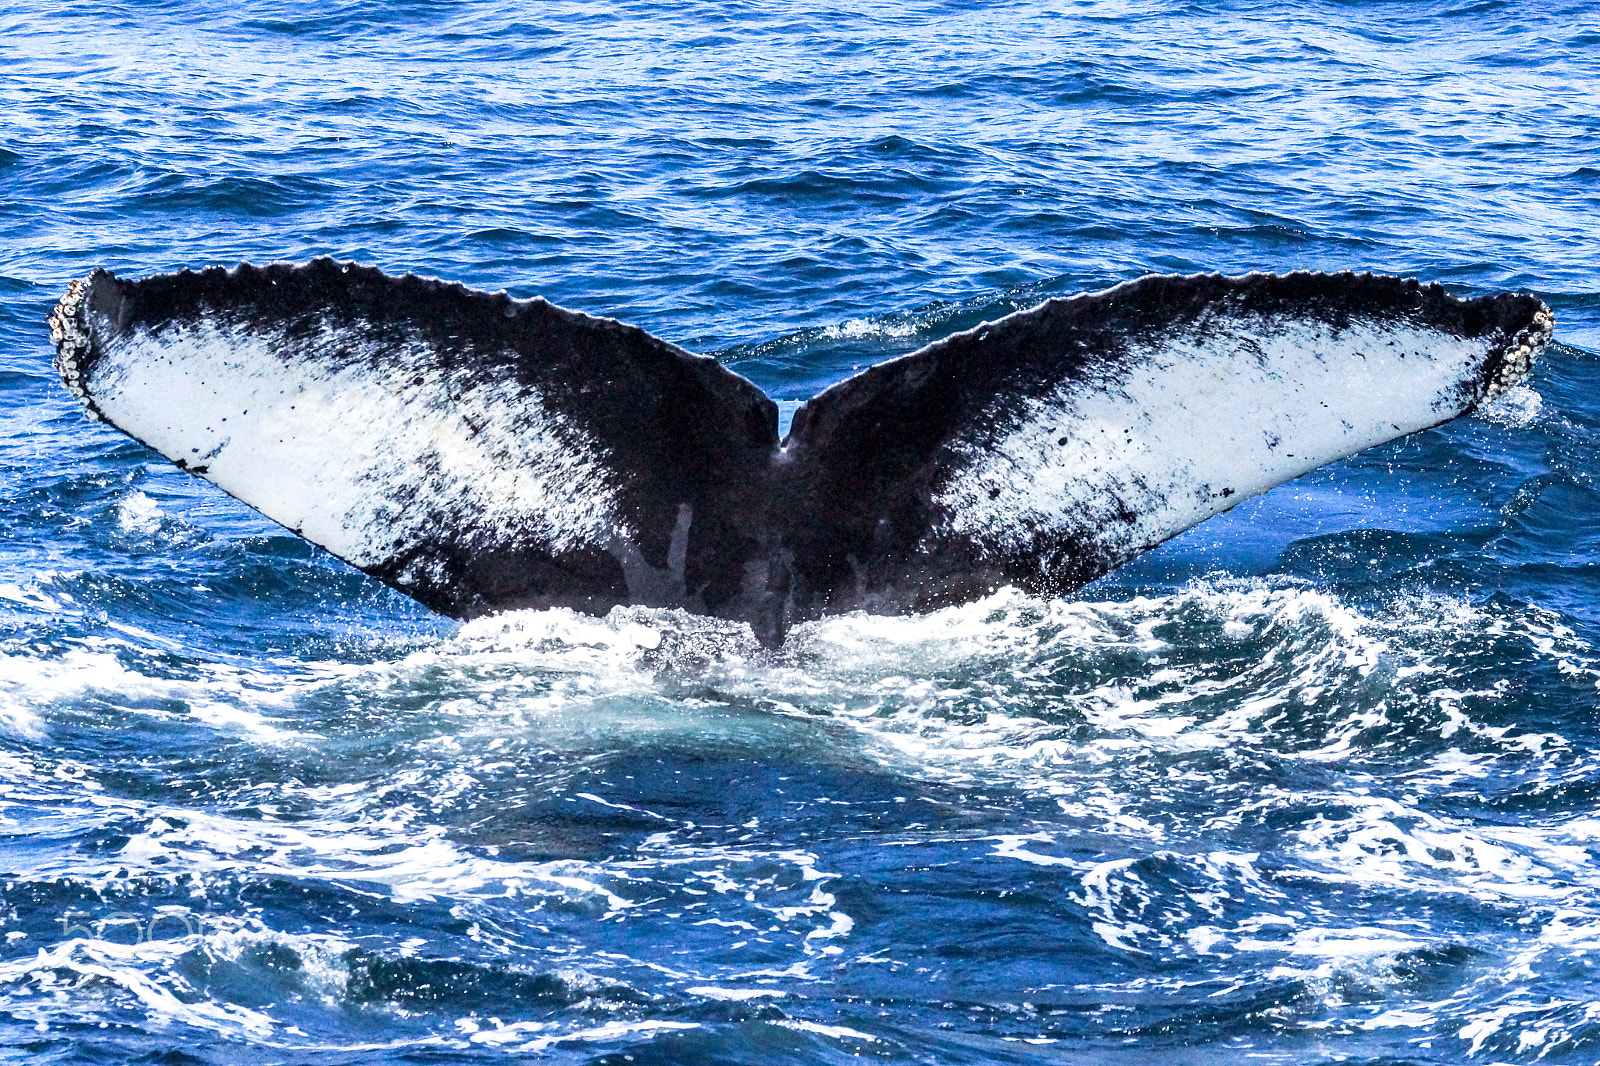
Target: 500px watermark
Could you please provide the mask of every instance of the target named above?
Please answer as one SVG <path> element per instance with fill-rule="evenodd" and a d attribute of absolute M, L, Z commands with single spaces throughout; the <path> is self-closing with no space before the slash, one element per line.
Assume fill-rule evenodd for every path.
<path fill-rule="evenodd" d="M 143 916 L 126 911 L 117 911 L 97 917 L 88 912 L 66 909 L 60 919 L 63 940 L 79 937 L 119 943 L 138 944 L 160 941 L 180 940 L 197 935 L 203 939 L 211 916 L 178 909 L 166 909 Z"/>

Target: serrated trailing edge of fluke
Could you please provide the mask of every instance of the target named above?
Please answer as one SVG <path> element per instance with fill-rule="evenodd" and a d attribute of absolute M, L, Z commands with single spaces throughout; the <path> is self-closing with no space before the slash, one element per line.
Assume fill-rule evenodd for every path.
<path fill-rule="evenodd" d="M 1487 405 L 1507 390 L 1523 381 L 1530 373 L 1534 362 L 1553 335 L 1554 317 L 1550 308 L 1541 302 L 1529 326 L 1518 333 L 1513 346 L 1508 349 L 1504 358 L 1487 383 L 1484 396 L 1479 402 L 1479 406 Z"/>
<path fill-rule="evenodd" d="M 50 335 L 56 349 L 54 364 L 68 390 L 84 404 L 90 417 L 105 421 L 85 387 L 86 359 L 92 350 L 92 335 L 86 306 L 92 285 L 102 276 L 114 282 L 116 276 L 98 268 L 85 277 L 73 281 L 48 318 Z M 185 267 L 173 276 L 219 274 L 229 278 L 250 273 L 269 275 L 275 268 L 297 271 L 334 267 L 342 273 L 356 272 L 393 281 L 423 285 L 427 290 L 449 289 L 465 295 L 490 298 L 503 297 L 513 310 L 521 306 L 547 303 L 542 296 L 519 300 L 504 292 L 486 293 L 461 283 L 410 272 L 390 278 L 379 268 L 325 256 L 303 264 L 273 263 L 260 267 L 244 261 L 232 267 L 211 266 L 197 270 Z M 1527 377 L 1536 358 L 1553 336 L 1554 318 L 1550 308 L 1541 302 L 1528 327 L 1520 331 L 1501 359 L 1488 367 L 1477 406 L 1486 405 Z M 1043 302 L 1075 302 L 1106 297 L 1149 280 L 1149 276 L 1129 280 L 1097 292 L 1078 293 Z M 1449 293 L 1438 283 L 1409 278 L 1403 282 L 1420 292 L 1463 305 L 1472 301 Z M 1329 272 L 1301 270 L 1276 276 L 1287 279 L 1339 277 L 1382 278 L 1370 272 Z M 1272 275 L 1263 271 L 1231 276 L 1218 272 L 1202 275 L 1169 275 L 1171 279 L 1213 278 L 1238 283 Z M 636 332 L 639 328 L 615 320 L 576 313 L 599 324 Z M 951 337 L 990 330 L 996 323 L 984 322 Z M 1010 317 L 1024 317 L 1042 310 L 1042 305 L 1013 313 Z"/>
<path fill-rule="evenodd" d="M 89 307 L 91 294 L 97 282 L 120 284 L 112 273 L 98 267 L 85 277 L 72 281 L 48 318 L 49 332 L 56 351 L 53 363 L 68 391 L 84 404 L 88 416 L 95 421 L 109 421 L 91 396 L 87 383 L 93 362 L 94 339 Z M 519 309 L 536 305 L 552 306 L 541 296 L 520 300 L 501 290 L 494 293 L 473 289 L 463 283 L 410 272 L 397 276 L 386 275 L 380 268 L 324 256 L 301 264 L 274 262 L 261 267 L 244 261 L 231 267 L 215 265 L 196 270 L 186 267 L 167 277 L 191 277 L 260 275 L 271 280 L 275 271 L 304 273 L 321 269 L 420 286 L 430 293 L 448 289 L 463 296 L 504 302 L 507 317 L 514 317 Z M 1532 294 L 1506 294 L 1494 299 L 1537 302 L 1532 318 L 1504 348 L 1500 358 L 1488 360 L 1476 385 L 1477 397 L 1469 409 L 1489 404 L 1528 377 L 1538 356 L 1553 336 L 1554 316 L 1550 308 Z M 1276 277 L 1283 280 L 1341 278 L 1373 280 L 1385 277 L 1369 272 L 1330 272 L 1298 270 L 1279 275 L 1267 273 L 1143 276 L 1094 292 L 1085 292 L 1047 300 L 1035 307 L 1020 310 L 996 322 L 984 322 L 934 343 L 934 347 L 968 335 L 980 335 L 1009 319 L 1023 319 L 1042 313 L 1048 306 L 1105 299 L 1155 279 L 1178 282 L 1206 279 L 1242 285 L 1261 278 Z M 1393 278 L 1423 298 L 1463 307 L 1481 301 L 1455 295 L 1436 282 L 1423 282 L 1414 278 Z M 591 321 L 597 326 L 645 335 L 637 326 L 562 309 L 563 313 Z M 920 354 L 920 349 L 869 368 L 873 373 Z M 695 359 L 708 359 L 679 349 L 680 354 Z"/>
<path fill-rule="evenodd" d="M 85 304 L 90 286 L 95 277 L 91 275 L 73 281 L 48 318 L 50 336 L 56 350 L 54 365 L 68 391 L 85 405 L 88 415 L 95 420 L 104 420 L 85 387 L 83 361 L 90 352 L 92 339 L 88 329 Z"/>

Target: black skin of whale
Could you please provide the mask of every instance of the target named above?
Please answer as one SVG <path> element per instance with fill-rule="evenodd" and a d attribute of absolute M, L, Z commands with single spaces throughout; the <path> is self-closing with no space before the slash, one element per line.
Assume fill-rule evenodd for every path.
<path fill-rule="evenodd" d="M 95 416 L 119 425 L 120 411 L 102 404 L 103 380 L 125 385 L 130 373 L 119 361 L 135 337 L 165 337 L 202 323 L 236 336 L 273 336 L 287 377 L 304 361 L 364 360 L 374 377 L 404 383 L 442 375 L 454 396 L 489 388 L 527 391 L 598 445 L 629 536 L 554 548 L 523 531 L 484 527 L 474 516 L 443 509 L 427 516 L 427 535 L 396 543 L 382 559 L 351 560 L 367 573 L 443 614 L 464 619 L 506 609 L 564 607 L 597 614 L 621 604 L 673 607 L 748 622 L 762 643 L 777 644 L 794 623 L 846 611 L 918 612 L 972 600 L 1009 584 L 1040 595 L 1063 595 L 1155 545 L 1070 532 L 1138 516 L 1119 497 L 1038 533 L 1033 548 L 998 550 L 978 539 L 943 533 L 940 490 L 969 459 L 952 443 L 1023 417 L 1029 406 L 1094 383 L 1140 353 L 1142 338 L 1184 331 L 1202 338 L 1223 307 L 1230 320 L 1270 322 L 1289 314 L 1337 331 L 1355 319 L 1409 323 L 1483 344 L 1485 360 L 1460 382 L 1438 422 L 1477 405 L 1519 376 L 1550 333 L 1549 311 L 1533 296 L 1505 294 L 1464 300 L 1417 281 L 1358 274 L 1151 276 L 1090 296 L 1056 299 L 879 365 L 827 390 L 797 411 L 787 441 L 779 441 L 777 406 L 753 383 L 717 364 L 622 323 L 454 284 L 322 259 L 307 264 L 186 271 L 130 282 L 98 270 L 70 291 L 50 322 L 64 380 Z M 419 469 L 405 506 L 426 510 L 435 470 Z M 318 350 L 330 322 L 361 340 L 347 352 Z M 198 477 L 211 473 L 203 462 L 169 456 Z M 249 490 L 224 486 L 249 503 Z"/>

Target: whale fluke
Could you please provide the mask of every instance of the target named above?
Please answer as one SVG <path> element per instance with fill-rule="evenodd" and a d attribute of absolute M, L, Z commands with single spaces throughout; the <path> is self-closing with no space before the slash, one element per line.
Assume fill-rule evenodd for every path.
<path fill-rule="evenodd" d="M 952 336 L 838 383 L 802 406 L 780 442 L 776 405 L 744 377 L 630 326 L 499 293 L 323 259 L 299 266 L 211 268 L 126 281 L 99 270 L 72 285 L 49 319 L 59 372 L 90 412 L 353 565 L 441 613 L 464 618 L 507 608 L 563 606 L 598 613 L 620 604 L 675 607 L 749 622 L 762 641 L 776 643 L 791 623 L 841 611 L 910 612 L 973 599 L 1008 583 L 1045 595 L 1065 593 L 1233 504 L 1326 463 L 1471 411 L 1523 377 L 1553 329 L 1549 309 L 1530 294 L 1461 299 L 1413 280 L 1360 274 L 1149 276 L 1097 293 L 1054 300 Z"/>

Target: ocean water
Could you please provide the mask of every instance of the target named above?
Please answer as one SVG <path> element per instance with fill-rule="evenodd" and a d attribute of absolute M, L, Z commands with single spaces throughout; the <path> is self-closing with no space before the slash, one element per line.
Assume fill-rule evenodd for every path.
<path fill-rule="evenodd" d="M 746 3 L 147 0 L 47 7 L 24 0 L 0 16 L 0 1056 L 42 1063 L 1238 1063 L 1600 1062 L 1600 227 L 1600 8 L 1572 2 L 920 2 L 818 6 Z M 89 423 L 55 378 L 43 320 L 69 280 L 101 265 L 131 276 L 217 262 L 300 260 L 326 253 L 624 318 L 740 371 L 783 401 L 800 401 L 865 365 L 1032 303 L 1154 272 L 1369 269 L 1438 280 L 1465 294 L 1532 289 L 1556 310 L 1557 337 L 1529 382 L 1485 412 L 1333 465 L 1240 506 L 1065 600 L 1009 592 L 923 618 L 843 617 L 801 627 L 772 655 L 738 627 L 667 611 L 517 612 L 458 626 L 375 584 L 103 426 Z"/>

